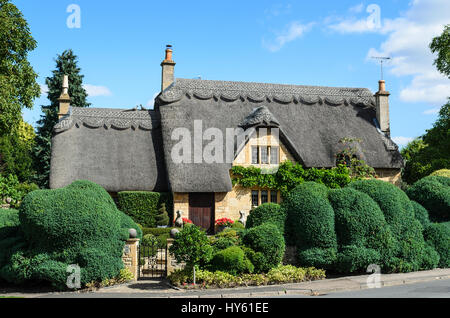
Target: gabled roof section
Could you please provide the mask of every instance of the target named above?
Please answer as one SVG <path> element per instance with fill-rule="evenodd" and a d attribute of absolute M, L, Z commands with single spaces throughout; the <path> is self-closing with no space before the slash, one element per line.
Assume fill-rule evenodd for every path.
<path fill-rule="evenodd" d="M 266 106 L 262 106 L 254 109 L 244 120 L 244 121 L 239 124 L 239 126 L 245 129 L 256 126 L 268 126 L 266 127 L 273 126 L 277 127 L 279 126 L 279 122 Z"/>
<path fill-rule="evenodd" d="M 375 101 L 373 95 L 367 88 L 334 87 L 318 86 L 292 85 L 248 82 L 216 81 L 210 80 L 188 79 L 177 78 L 174 83 L 165 90 L 158 98 L 165 103 L 170 103 L 192 98 L 203 100 L 208 100 L 213 99 L 216 101 L 221 100 L 231 102 L 239 100 L 257 103 L 264 102 L 273 102 L 281 104 L 300 103 L 307 105 L 320 104 L 327 104 L 331 106 L 349 105 L 370 106 L 375 106 Z"/>

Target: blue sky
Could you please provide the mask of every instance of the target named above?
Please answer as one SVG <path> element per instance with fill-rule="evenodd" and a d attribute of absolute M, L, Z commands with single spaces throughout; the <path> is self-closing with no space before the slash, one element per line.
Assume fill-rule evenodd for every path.
<path fill-rule="evenodd" d="M 166 43 L 174 45 L 175 77 L 264 82 L 309 85 L 366 87 L 376 92 L 380 73 L 379 65 L 369 56 L 388 56 L 392 58 L 384 69 L 384 78 L 390 94 L 391 122 L 391 135 L 400 146 L 425 132 L 437 118 L 437 111 L 450 94 L 450 80 L 439 74 L 433 65 L 433 57 L 428 48 L 431 39 L 442 32 L 443 25 L 450 23 L 450 0 L 406 1 L 263 1 L 173 1 L 39 0 L 13 0 L 27 20 L 38 46 L 29 57 L 42 85 L 55 67 L 54 57 L 70 47 L 78 56 L 92 107 L 131 108 L 140 104 L 149 105 L 160 88 L 160 67 Z M 40 106 L 48 103 L 43 85 L 43 94 L 35 102 L 34 110 L 24 110 L 24 119 L 34 125 L 41 113 Z M 80 7 L 80 28 L 69 28 L 67 22 L 73 11 L 66 12 L 71 3 Z"/>

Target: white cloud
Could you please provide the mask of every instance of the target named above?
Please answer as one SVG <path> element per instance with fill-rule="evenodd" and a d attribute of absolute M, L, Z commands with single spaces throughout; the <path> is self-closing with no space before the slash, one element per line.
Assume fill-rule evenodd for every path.
<path fill-rule="evenodd" d="M 103 86 L 99 86 L 88 84 L 84 84 L 83 87 L 86 91 L 88 95 L 88 96 L 92 97 L 97 96 L 111 96 L 112 94 L 111 92 L 107 87 Z"/>
<path fill-rule="evenodd" d="M 41 95 L 47 94 L 48 92 L 48 86 L 45 84 L 39 84 L 40 88 Z"/>
<path fill-rule="evenodd" d="M 392 137 L 392 139 L 396 144 L 400 146 L 404 146 L 408 144 L 408 143 L 414 139 L 413 137 L 407 137 L 399 136 L 397 137 Z"/>
<path fill-rule="evenodd" d="M 269 43 L 263 40 L 263 44 L 270 52 L 275 52 L 279 50 L 286 44 L 295 40 L 300 37 L 311 29 L 314 24 L 313 22 L 306 24 L 301 24 L 296 21 L 291 22 L 286 30 L 277 35 L 273 42 Z"/>
<path fill-rule="evenodd" d="M 385 66 L 393 76 L 412 76 L 411 82 L 400 91 L 400 100 L 408 102 L 424 102 L 436 105 L 445 103 L 446 99 L 450 94 L 450 80 L 439 73 L 433 65 L 434 57 L 429 48 L 432 38 L 442 33 L 444 25 L 450 23 L 450 0 L 413 0 L 410 4 L 408 10 L 395 19 L 382 19 L 381 28 L 369 28 L 366 22 L 367 18 L 359 19 L 354 17 L 343 19 L 338 23 L 327 25 L 331 29 L 343 33 L 364 33 L 375 32 L 386 35 L 386 39 L 381 44 L 378 49 L 372 48 L 368 51 L 367 58 L 374 56 L 388 56 L 392 58 Z"/>
<path fill-rule="evenodd" d="M 428 115 L 433 115 L 439 113 L 440 108 L 439 107 L 430 109 L 424 111 L 423 114 Z"/>
<path fill-rule="evenodd" d="M 364 7 L 363 3 L 361 3 L 359 4 L 349 8 L 349 11 L 354 13 L 358 13 L 362 12 L 362 11 Z"/>

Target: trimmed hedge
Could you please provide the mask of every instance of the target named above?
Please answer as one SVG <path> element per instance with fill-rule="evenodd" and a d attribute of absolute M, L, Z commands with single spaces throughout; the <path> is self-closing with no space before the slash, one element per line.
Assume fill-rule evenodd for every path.
<path fill-rule="evenodd" d="M 130 216 L 135 222 L 140 224 L 144 227 L 156 227 L 156 215 L 164 202 L 170 219 L 173 217 L 173 210 L 172 197 L 171 193 L 165 192 L 135 191 L 124 191 L 117 194 L 117 202 L 119 210 Z"/>
<path fill-rule="evenodd" d="M 117 276 L 123 267 L 122 254 L 125 240 L 129 237 L 128 230 L 131 227 L 136 229 L 140 238 L 142 233 L 137 225 L 128 217 L 118 210 L 110 196 L 103 188 L 96 184 L 88 181 L 77 181 L 66 187 L 53 190 L 39 190 L 29 193 L 24 199 L 19 210 L 20 230 L 24 237 L 9 238 L 15 243 L 8 246 L 9 252 L 3 255 L 4 262 L 0 262 L 0 277 L 12 283 L 19 283 L 32 280 L 47 280 L 54 286 L 62 289 L 66 288 L 67 264 L 78 264 L 81 269 L 81 281 L 82 285 L 95 281 L 99 281 Z"/>
<path fill-rule="evenodd" d="M 216 253 L 213 257 L 210 262 L 210 267 L 212 271 L 220 271 L 227 272 L 233 275 L 244 273 L 252 273 L 254 269 L 253 265 L 250 261 L 245 255 L 244 251 L 238 246 L 232 246 L 227 248 Z"/>
<path fill-rule="evenodd" d="M 19 214 L 18 210 L 12 209 L 0 209 L 0 240 L 1 240 L 14 235 L 17 231 L 20 224 L 19 218 Z"/>
<path fill-rule="evenodd" d="M 424 234 L 425 239 L 430 246 L 434 247 L 440 257 L 439 262 L 439 267 L 446 268 L 450 267 L 450 227 L 443 223 L 435 223 L 430 225 L 425 229 Z"/>
<path fill-rule="evenodd" d="M 369 264 L 379 264 L 381 260 L 381 256 L 379 252 L 373 249 L 367 248 L 362 246 L 350 245 L 342 247 L 337 257 L 336 266 L 336 270 L 340 272 L 346 273 L 357 272 L 365 272 Z"/>
<path fill-rule="evenodd" d="M 271 223 L 276 225 L 280 232 L 284 234 L 285 227 L 286 215 L 285 211 L 281 208 L 279 204 L 273 203 L 264 203 L 251 211 L 248 217 L 247 216 L 246 227 L 248 229 L 266 223 Z"/>
<path fill-rule="evenodd" d="M 411 203 L 413 206 L 415 218 L 419 221 L 424 229 L 431 224 L 429 217 L 428 211 L 420 204 L 418 202 L 411 200 Z"/>
<path fill-rule="evenodd" d="M 406 194 L 397 187 L 387 182 L 379 180 L 372 179 L 370 180 L 361 180 L 353 182 L 348 186 L 367 194 L 378 204 L 397 242 L 392 249 L 392 253 L 393 257 L 385 265 L 385 269 L 389 271 L 415 271 L 424 268 L 425 244 L 422 233 L 423 227 L 415 217 L 414 207 Z"/>
<path fill-rule="evenodd" d="M 321 264 L 320 268 L 329 268 L 333 263 L 322 263 L 326 260 L 332 262 L 333 257 L 323 257 L 322 253 L 315 251 L 302 253 L 312 248 L 317 249 L 333 249 L 334 253 L 325 252 L 326 255 L 336 254 L 337 242 L 335 228 L 334 211 L 327 199 L 328 189 L 323 185 L 312 182 L 306 182 L 293 189 L 282 203 L 282 208 L 288 212 L 287 217 L 287 227 L 288 241 L 293 245 L 297 246 L 299 253 L 299 262 L 304 263 L 316 254 L 319 258 L 316 263 L 314 260 L 311 264 Z"/>
<path fill-rule="evenodd" d="M 278 230 L 277 226 L 271 223 L 264 223 L 264 224 L 251 228 L 245 232 L 242 240 L 244 245 L 249 247 L 256 252 L 261 252 L 264 258 L 258 268 L 263 271 L 267 271 L 280 264 L 283 258 L 285 249 L 285 242 L 282 233 Z"/>
<path fill-rule="evenodd" d="M 436 222 L 443 222 L 450 221 L 450 178 L 439 176 L 429 176 L 419 180 L 410 187 L 406 192 L 410 199 L 418 202 L 427 210 L 431 221 Z"/>
<path fill-rule="evenodd" d="M 439 176 L 446 177 L 450 178 L 450 169 L 439 169 L 441 170 L 437 170 L 430 174 L 430 176 Z"/>

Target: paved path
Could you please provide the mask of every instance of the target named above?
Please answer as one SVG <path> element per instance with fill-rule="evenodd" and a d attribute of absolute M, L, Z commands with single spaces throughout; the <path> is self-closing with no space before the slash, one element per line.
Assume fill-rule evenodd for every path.
<path fill-rule="evenodd" d="M 176 298 L 234 298 L 263 297 L 302 297 L 334 294 L 338 297 L 345 292 L 355 292 L 347 294 L 349 298 L 353 295 L 379 295 L 384 291 L 395 294 L 396 289 L 387 289 L 388 286 L 396 286 L 429 282 L 440 282 L 435 286 L 430 284 L 431 288 L 438 287 L 439 293 L 448 294 L 446 287 L 450 285 L 450 268 L 399 274 L 382 274 L 379 283 L 382 288 L 369 289 L 367 282 L 369 275 L 351 276 L 292 284 L 222 289 L 190 290 L 176 290 L 170 287 L 166 282 L 147 280 L 106 288 L 93 292 L 79 292 L 49 293 L 45 291 L 36 291 L 32 292 L 16 290 L 0 289 L 0 295 L 27 297 L 52 297 L 69 298 L 73 297 L 92 298 L 143 298 L 153 297 Z M 413 294 L 412 290 L 402 289 L 407 293 Z M 424 288 L 430 287 L 426 284 Z"/>

